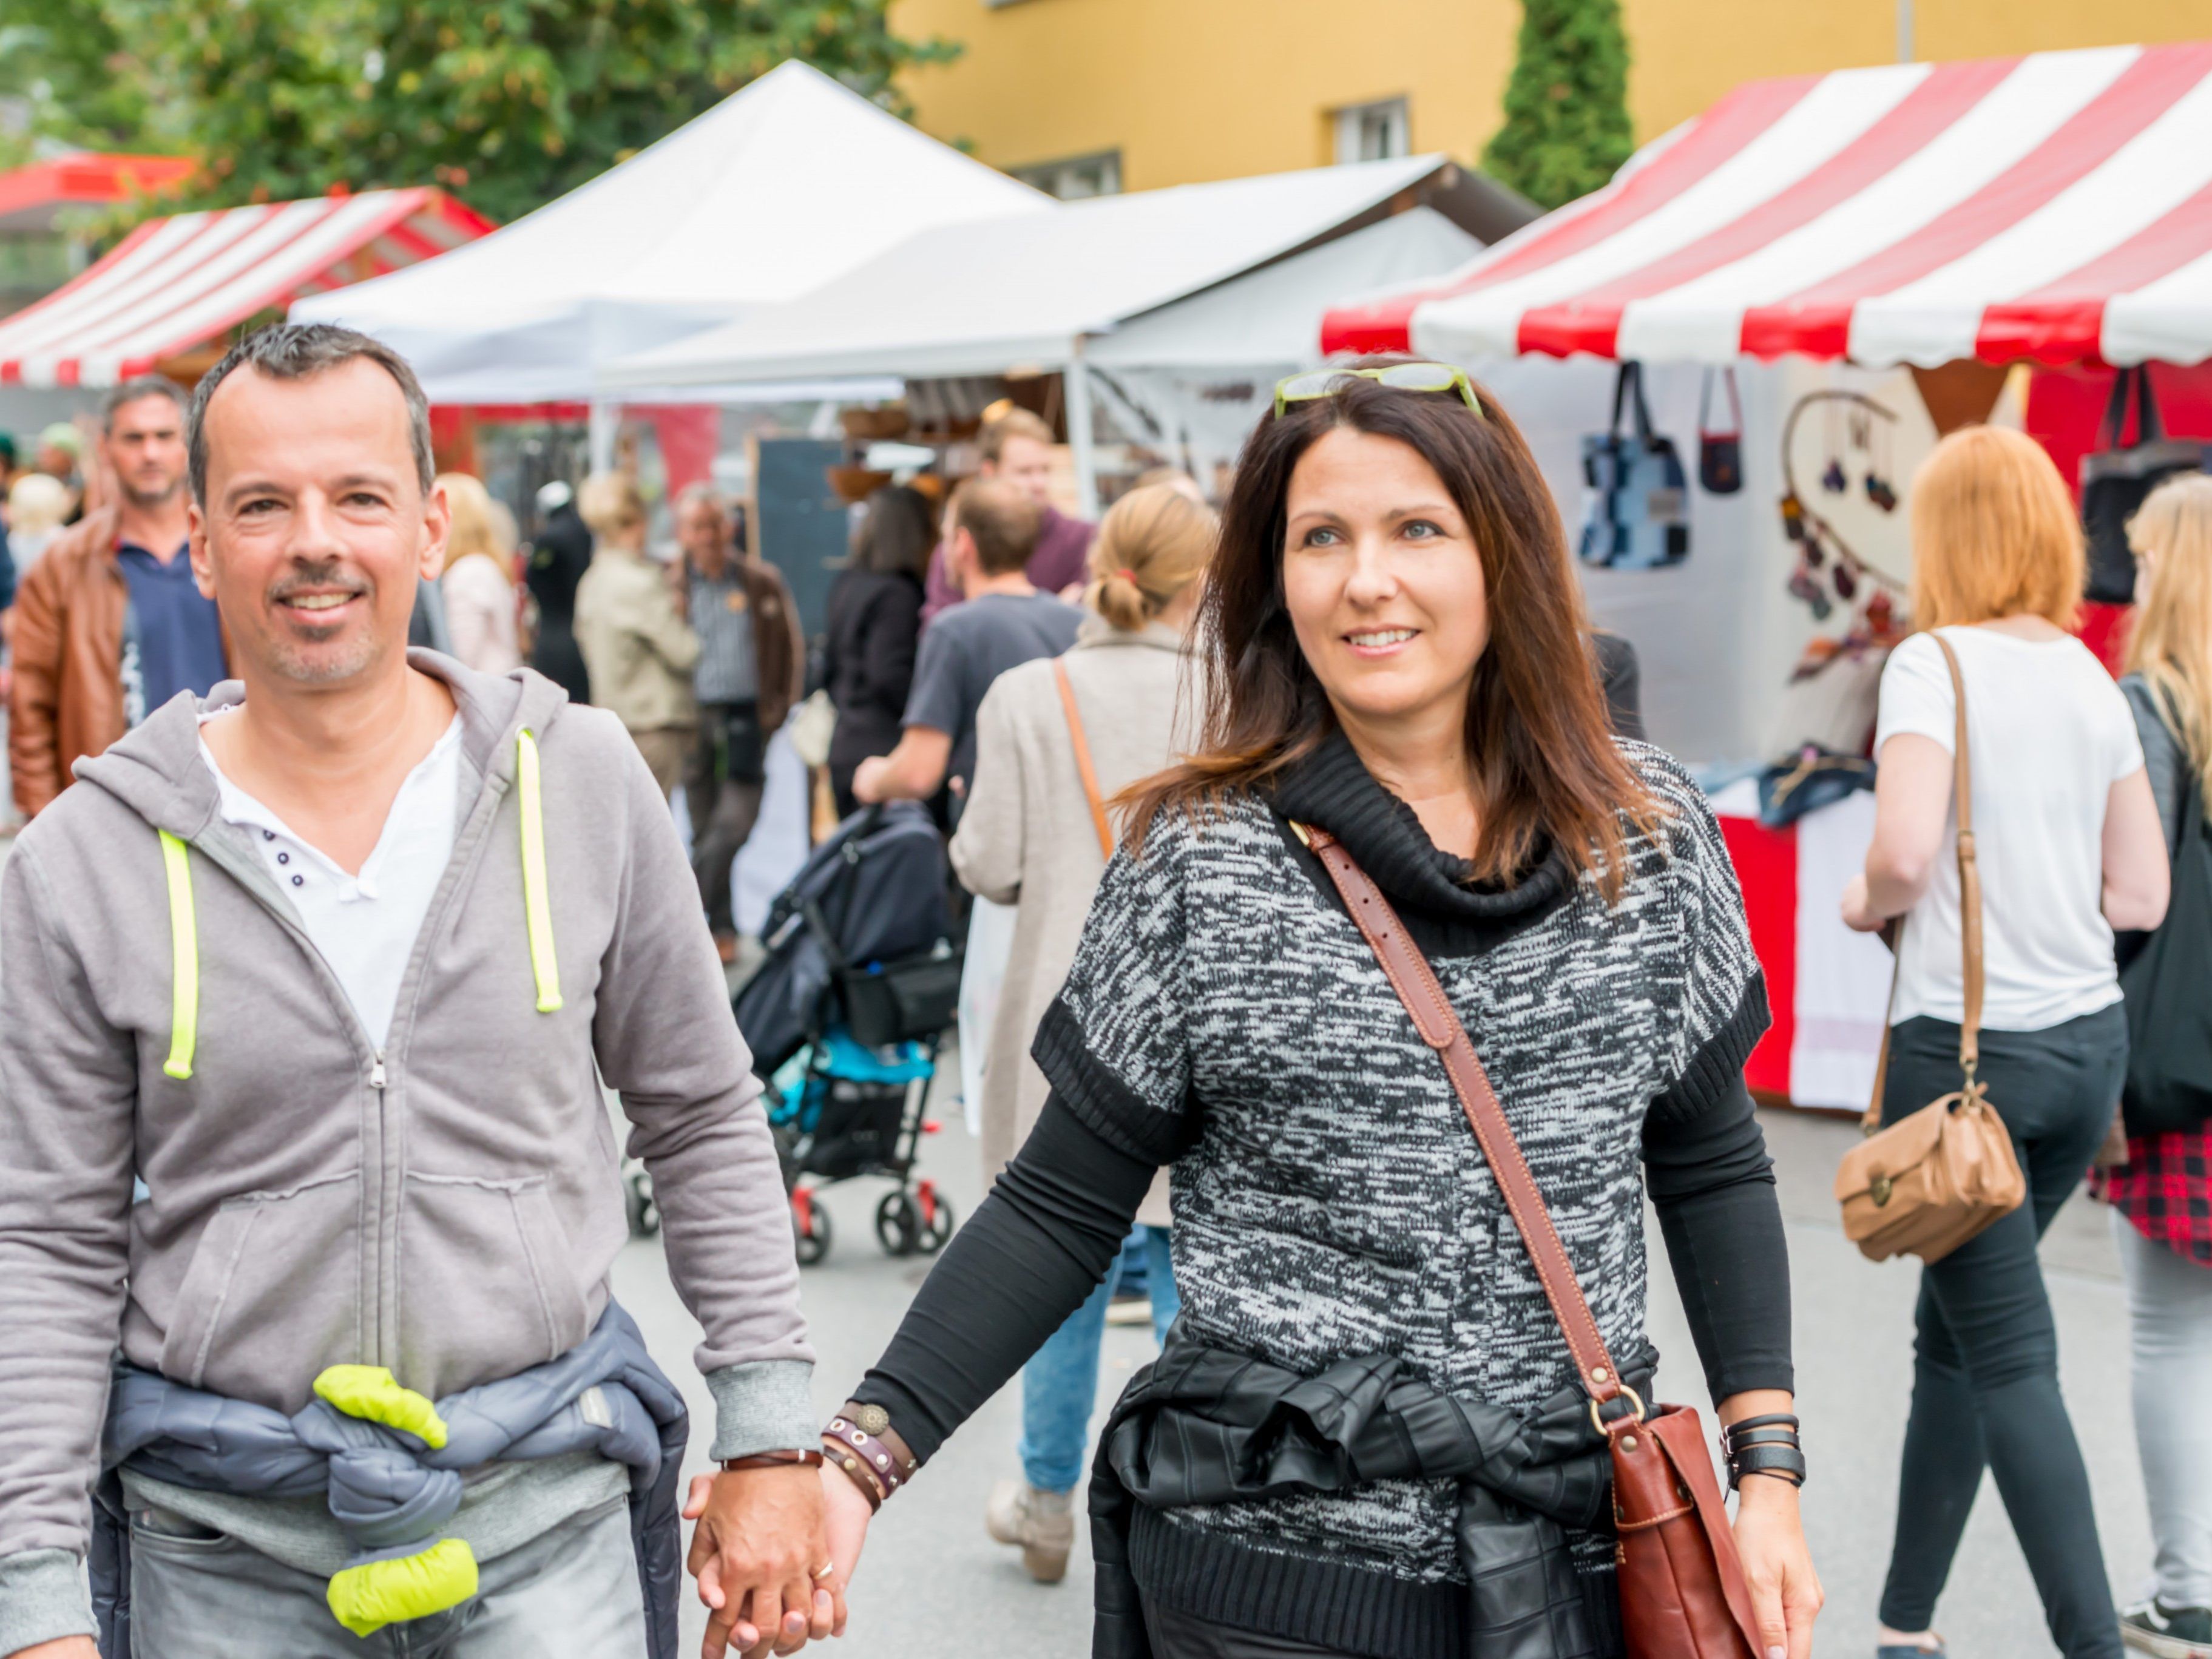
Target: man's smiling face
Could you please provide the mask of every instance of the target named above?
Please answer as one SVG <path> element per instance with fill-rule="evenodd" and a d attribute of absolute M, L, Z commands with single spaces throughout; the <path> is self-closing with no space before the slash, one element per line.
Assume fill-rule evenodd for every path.
<path fill-rule="evenodd" d="M 418 580 L 434 577 L 441 567 L 449 520 L 442 489 L 423 490 L 413 451 L 407 404 L 397 381 L 374 361 L 361 357 L 299 379 L 276 379 L 244 363 L 216 386 L 204 410 L 205 499 L 191 507 L 191 559 L 201 589 L 218 602 L 242 676 L 319 685 L 344 684 L 404 650 Z"/>

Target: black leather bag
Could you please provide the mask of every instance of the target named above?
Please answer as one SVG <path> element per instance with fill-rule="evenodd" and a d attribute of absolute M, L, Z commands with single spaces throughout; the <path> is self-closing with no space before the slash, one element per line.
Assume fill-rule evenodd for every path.
<path fill-rule="evenodd" d="M 1742 422 L 1740 401 L 1732 368 L 1706 370 L 1700 395 L 1698 478 L 1701 485 L 1710 495 L 1724 495 L 1738 493 L 1743 483 L 1742 448 Z M 1724 381 L 1729 406 L 1730 423 L 1726 430 L 1711 430 L 1707 424 L 1711 390 L 1717 375 Z"/>
<path fill-rule="evenodd" d="M 2122 1102 L 2124 1123 L 2130 1137 L 2197 1129 L 2212 1114 L 2212 1000 L 2205 992 L 2212 979 L 2212 840 L 2208 840 L 2200 787 L 2192 769 L 2185 799 L 2180 840 L 2173 857 L 2172 894 L 2166 919 L 2120 975 L 2131 1046 Z"/>
<path fill-rule="evenodd" d="M 2212 469 L 2212 447 L 2200 441 L 2164 439 L 2148 367 L 2137 366 L 2119 370 L 2099 434 L 2099 449 L 2083 458 L 2080 473 L 2081 507 L 2088 559 L 2085 597 L 2094 602 L 2126 605 L 2134 599 L 2136 562 L 2127 539 L 2126 525 L 2156 484 L 2175 473 Z M 2122 442 L 2131 393 L 2137 413 L 2136 439 L 2130 446 Z"/>

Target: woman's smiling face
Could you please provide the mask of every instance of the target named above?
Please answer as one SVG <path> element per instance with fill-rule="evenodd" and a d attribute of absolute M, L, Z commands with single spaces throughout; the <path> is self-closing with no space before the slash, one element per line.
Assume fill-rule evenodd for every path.
<path fill-rule="evenodd" d="M 1341 718 L 1354 726 L 1401 726 L 1466 709 L 1476 665 L 1489 640 L 1486 590 L 1481 560 L 1464 518 L 1437 471 L 1413 447 L 1397 440 L 1338 427 L 1310 445 L 1293 469 L 1286 496 L 1282 578 L 1285 604 L 1301 651 Z"/>

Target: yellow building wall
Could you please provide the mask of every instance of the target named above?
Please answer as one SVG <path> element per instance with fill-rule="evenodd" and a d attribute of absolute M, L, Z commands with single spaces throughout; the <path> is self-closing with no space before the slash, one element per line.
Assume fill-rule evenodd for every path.
<path fill-rule="evenodd" d="M 1028 0 L 993 7 L 980 0 L 892 0 L 892 24 L 908 38 L 942 36 L 966 46 L 958 62 L 912 70 L 902 83 L 925 130 L 1006 168 L 1118 149 L 1125 191 L 1291 169 L 1333 161 L 1331 111 L 1404 95 L 1408 100 L 1412 149 L 1474 161 L 1498 123 L 1522 12 L 1517 0 Z M 1632 56 L 1629 107 L 1640 141 L 1694 115 L 1743 80 L 1894 61 L 1897 28 L 1895 0 L 1621 0 Z M 1939 60 L 2089 46 L 2212 38 L 2212 0 L 1914 0 L 1916 55 Z"/>

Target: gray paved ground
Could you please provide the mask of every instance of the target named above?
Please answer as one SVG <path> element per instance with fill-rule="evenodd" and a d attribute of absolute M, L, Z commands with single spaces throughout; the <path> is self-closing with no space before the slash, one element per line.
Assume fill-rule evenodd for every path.
<path fill-rule="evenodd" d="M 1846 1122 L 1768 1113 L 1767 1131 L 1780 1168 L 1796 1300 L 1799 1394 L 1814 1478 L 1804 1499 L 1809 1534 L 1830 1595 L 1818 1648 L 1823 1654 L 1869 1655 L 1894 1509 L 1897 1464 L 1909 1385 L 1913 1266 L 1867 1264 L 1839 1236 L 1829 1190 L 1835 1162 L 1856 1132 Z M 954 1656 L 1079 1656 L 1088 1653 L 1089 1563 L 1082 1545 L 1065 1584 L 1045 1589 L 1029 1583 L 1015 1555 L 987 1540 L 980 1519 L 990 1483 L 1015 1472 L 1018 1389 L 995 1398 L 881 1516 L 854 1586 L 851 1630 L 832 1659 L 953 1659 Z M 2118 1592 L 2131 1594 L 2148 1560 L 2148 1541 L 2128 1409 L 2125 1308 L 2103 1210 L 2079 1198 L 2062 1214 L 2045 1248 L 2046 1270 L 2061 1333 L 2064 1386 L 2094 1481 L 2102 1537 Z M 870 1234 L 870 1215 L 883 1183 L 866 1181 L 834 1190 L 827 1199 L 839 1234 L 829 1259 L 804 1277 L 818 1350 L 817 1404 L 826 1413 L 878 1353 L 926 1269 L 884 1257 Z M 2052 1651 L 2035 1595 L 1992 1487 L 1986 1481 L 1938 1617 L 1958 1659 L 2002 1659 Z M 696 1330 L 669 1290 L 656 1244 L 638 1243 L 621 1262 L 618 1288 L 670 1370 L 678 1375 Z M 1668 1357 L 1661 1375 L 1666 1397 L 1705 1406 L 1691 1345 L 1664 1268 L 1656 1261 L 1653 1334 Z M 970 1214 L 978 1185 L 974 1146 L 947 1106 L 943 1132 L 927 1146 L 925 1166 Z M 1100 1411 L 1152 1351 L 1146 1329 L 1109 1329 Z"/>

